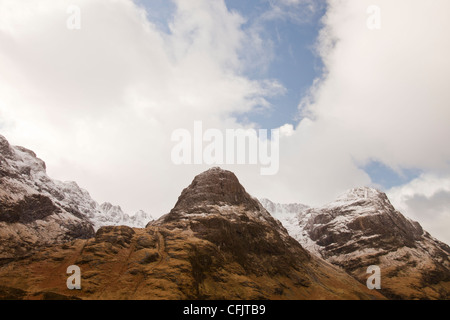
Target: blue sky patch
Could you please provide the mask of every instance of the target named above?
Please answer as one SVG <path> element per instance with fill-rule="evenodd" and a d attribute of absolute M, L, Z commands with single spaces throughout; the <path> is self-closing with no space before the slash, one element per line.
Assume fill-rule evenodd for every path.
<path fill-rule="evenodd" d="M 362 168 L 371 178 L 373 183 L 383 186 L 384 191 L 393 187 L 405 184 L 419 177 L 422 171 L 417 169 L 403 169 L 400 174 L 395 171 L 382 163 L 377 161 L 372 161 Z"/>

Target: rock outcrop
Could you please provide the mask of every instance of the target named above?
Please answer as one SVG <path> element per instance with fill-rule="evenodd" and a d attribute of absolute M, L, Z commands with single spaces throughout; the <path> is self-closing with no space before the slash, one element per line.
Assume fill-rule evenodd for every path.
<path fill-rule="evenodd" d="M 91 222 L 86 215 L 93 204 L 88 197 L 83 197 L 84 202 L 80 202 L 75 198 L 71 197 L 71 193 L 83 194 L 82 190 L 74 183 L 67 184 L 51 180 L 47 175 L 45 163 L 37 157 L 35 153 L 25 148 L 11 146 L 4 137 L 0 135 L 0 261 L 8 261 L 28 254 L 36 248 L 56 243 L 61 243 L 75 239 L 84 239 L 91 238 L 95 233 Z"/>
<path fill-rule="evenodd" d="M 93 237 L 98 228 L 109 225 L 127 225 L 135 227 L 143 227 L 150 221 L 154 219 L 143 211 L 131 216 L 120 211 L 112 212 L 113 206 L 101 206 L 91 198 L 88 192 L 79 187 L 75 182 L 62 182 L 52 179 L 47 175 L 45 162 L 38 158 L 33 151 L 17 146 L 11 146 L 5 138 L 0 135 L 0 261 L 6 261 L 29 254 L 33 251 L 45 246 L 57 243 L 63 243 L 75 239 L 87 239 Z"/>

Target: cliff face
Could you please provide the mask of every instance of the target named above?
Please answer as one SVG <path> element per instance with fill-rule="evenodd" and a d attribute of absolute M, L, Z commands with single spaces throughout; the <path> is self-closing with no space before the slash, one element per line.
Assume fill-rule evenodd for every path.
<path fill-rule="evenodd" d="M 92 237 L 95 233 L 92 224 L 86 215 L 92 208 L 93 203 L 87 193 L 79 188 L 75 183 L 64 183 L 51 180 L 47 175 L 45 163 L 36 157 L 35 153 L 25 148 L 11 146 L 5 138 L 0 135 L 0 261 L 12 259 L 25 255 L 36 249 L 49 244 L 60 243 L 74 239 L 86 239 Z M 70 195 L 74 193 L 80 195 L 82 202 Z"/>
<path fill-rule="evenodd" d="M 331 203 L 321 208 L 308 208 L 292 214 L 293 219 L 289 226 L 292 235 L 311 252 L 342 268 L 359 280 L 364 283 L 367 278 L 366 270 L 369 265 L 378 265 L 382 272 L 382 293 L 390 298 L 409 299 L 450 299 L 450 247 L 434 238 L 421 227 L 419 223 L 406 218 L 394 208 L 385 194 L 374 189 L 368 188 L 357 188 L 349 191 Z"/>

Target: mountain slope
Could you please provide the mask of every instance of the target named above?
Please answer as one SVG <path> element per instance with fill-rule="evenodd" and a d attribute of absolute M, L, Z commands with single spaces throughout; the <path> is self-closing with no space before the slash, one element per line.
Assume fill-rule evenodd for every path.
<path fill-rule="evenodd" d="M 64 183 L 52 180 L 47 176 L 45 163 L 41 160 L 30 150 L 20 147 L 12 147 L 4 137 L 0 135 L 0 259 L 9 259 L 26 254 L 36 247 L 53 243 L 59 243 L 73 239 L 82 238 L 91 238 L 94 234 L 94 229 L 88 217 L 95 205 L 86 192 L 82 190 L 74 183 Z"/>
<path fill-rule="evenodd" d="M 291 238 L 281 224 L 270 216 L 260 203 L 246 192 L 233 173 L 215 168 L 196 177 L 190 186 L 182 192 L 175 207 L 166 215 L 151 223 L 144 229 L 133 229 L 126 227 L 101 227 L 93 239 L 79 240 L 39 252 L 31 258 L 20 261 L 12 262 L 0 270 L 0 280 L 4 287 L 0 291 L 0 296 L 9 292 L 21 292 L 23 298 L 42 298 L 49 295 L 75 296 L 86 299 L 383 299 L 377 291 L 371 291 L 341 270 L 305 251 L 298 242 Z M 81 291 L 69 291 L 65 286 L 67 277 L 65 268 L 72 264 L 81 266 L 83 283 Z"/>
<path fill-rule="evenodd" d="M 85 239 L 93 237 L 97 229 L 103 226 L 114 225 L 126 225 L 134 227 L 143 227 L 154 218 L 141 210 L 132 216 L 122 212 L 121 208 L 106 204 L 101 206 L 91 198 L 88 192 L 82 189 L 74 182 L 61 182 L 48 177 L 45 164 L 33 151 L 17 146 L 11 146 L 5 138 L 0 135 L 0 259 L 7 259 L 28 254 L 33 250 L 44 245 L 65 242 L 74 239 Z"/>
<path fill-rule="evenodd" d="M 378 265 L 382 272 L 382 293 L 390 298 L 411 299 L 450 299 L 450 247 L 434 238 L 417 223 L 406 218 L 392 206 L 385 194 L 370 188 L 358 188 L 350 190 L 335 201 L 323 207 L 303 210 L 293 215 L 290 226 L 293 236 L 306 248 L 311 252 L 342 268 L 364 283 L 367 278 L 366 270 L 369 265 Z"/>

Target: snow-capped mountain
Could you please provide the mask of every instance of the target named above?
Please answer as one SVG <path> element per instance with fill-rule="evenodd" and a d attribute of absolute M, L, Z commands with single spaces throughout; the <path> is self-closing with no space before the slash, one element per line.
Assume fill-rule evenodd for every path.
<path fill-rule="evenodd" d="M 270 283 L 270 275 L 277 275 L 277 282 L 284 288 L 268 295 L 275 297 L 299 297 L 292 285 L 285 282 L 287 278 L 296 283 L 294 287 L 308 287 L 308 292 L 303 297 L 310 297 L 321 290 L 323 297 L 345 298 L 349 292 L 340 289 L 353 287 L 351 294 L 359 292 L 361 298 L 368 298 L 367 293 L 356 286 L 337 269 L 331 271 L 331 266 L 321 259 L 307 253 L 297 241 L 291 237 L 281 223 L 272 216 L 257 199 L 249 195 L 232 172 L 218 168 L 213 168 L 196 176 L 190 185 L 183 190 L 174 208 L 166 215 L 151 223 L 147 227 L 160 227 L 170 230 L 172 238 L 177 238 L 176 234 L 177 230 L 186 230 L 187 234 L 209 242 L 213 246 L 201 255 L 204 257 L 212 255 L 217 265 L 213 268 L 221 275 L 214 275 L 206 281 L 211 285 L 217 280 L 223 284 L 215 290 L 221 291 L 229 280 L 225 280 L 230 274 L 233 279 L 236 271 L 240 276 L 258 275 L 259 279 L 255 284 L 251 279 L 247 286 L 256 289 L 261 294 L 258 298 L 267 297 L 267 289 L 262 283 Z M 288 208 L 305 209 L 303 205 L 292 205 L 285 208 L 279 207 L 279 212 L 286 213 Z M 231 273 L 221 263 L 237 266 L 241 271 L 233 267 Z M 217 257 L 212 253 L 216 247 L 220 253 Z M 335 279 L 335 283 L 331 284 L 329 279 Z M 371 299 L 381 298 L 375 294 Z"/>
<path fill-rule="evenodd" d="M 275 218 L 281 222 L 291 236 L 297 240 L 300 238 L 303 231 L 299 224 L 299 215 L 310 207 L 299 203 L 284 204 L 274 203 L 268 199 L 264 198 L 259 200 L 260 202 L 267 211 Z M 304 242 L 300 243 L 304 246 Z"/>
<path fill-rule="evenodd" d="M 310 208 L 297 213 L 293 213 L 293 218 L 281 220 L 293 236 L 309 251 L 344 269 L 361 281 L 365 281 L 367 277 L 365 268 L 371 265 L 378 265 L 381 269 L 384 276 L 382 293 L 391 298 L 427 298 L 448 299 L 450 294 L 450 247 L 434 238 L 421 228 L 420 224 L 405 217 L 393 207 L 385 194 L 372 188 L 356 188 L 347 192 L 334 201 L 320 208 Z"/>
<path fill-rule="evenodd" d="M 119 207 L 109 203 L 99 204 L 74 182 L 61 182 L 48 177 L 45 164 L 35 153 L 22 147 L 12 146 L 0 134 L 0 266 L 15 263 L 12 268 L 0 268 L 0 277 L 13 288 L 22 283 L 24 292 L 37 284 L 46 284 L 39 272 L 29 279 L 28 270 L 49 270 L 51 278 L 55 268 L 63 268 L 58 264 L 77 263 L 86 268 L 105 265 L 105 272 L 113 267 L 107 263 L 124 257 L 119 270 L 131 269 L 126 273 L 131 287 L 115 288 L 110 291 L 139 292 L 134 283 L 146 278 L 163 286 L 163 290 L 156 288 L 153 294 L 175 298 L 279 298 L 380 298 L 423 299 L 450 299 L 450 247 L 435 239 L 416 222 L 406 218 L 392 206 L 385 194 L 370 188 L 358 188 L 350 190 L 332 202 L 320 208 L 312 208 L 299 204 L 277 204 L 265 199 L 259 201 L 248 194 L 233 173 L 219 168 L 213 168 L 195 177 L 190 186 L 183 190 L 174 208 L 155 222 L 149 214 L 142 211 L 130 216 Z M 378 265 L 382 271 L 382 295 L 371 292 L 354 279 L 365 284 L 367 267 L 371 265 Z M 105 290 L 95 291 L 101 278 L 93 277 L 91 297 L 103 297 Z M 145 296 L 148 285 L 139 293 Z M 46 269 L 41 266 L 42 261 L 47 262 Z M 130 264 L 128 258 L 136 262 Z M 93 274 L 98 274 L 94 267 Z M 92 264 L 86 262 L 97 260 Z"/>
<path fill-rule="evenodd" d="M 151 223 L 144 229 L 133 229 L 125 226 L 103 227 L 97 231 L 95 238 L 57 245 L 39 252 L 27 259 L 11 262 L 8 268 L 0 268 L 0 298 L 7 295 L 23 299 L 51 296 L 63 297 L 68 294 L 84 299 L 176 299 L 203 300 L 210 299 L 227 300 L 306 299 L 385 299 L 379 292 L 371 291 L 344 271 L 308 253 L 287 232 L 262 206 L 257 200 L 249 195 L 232 172 L 214 168 L 196 176 L 191 184 L 183 190 L 174 208 L 166 215 Z M 54 279 L 58 277 L 54 270 L 65 270 L 69 264 L 75 264 L 83 270 L 83 290 L 68 292 L 65 278 L 54 281 L 42 281 L 42 279 Z M 120 209 L 104 204 L 105 209 L 119 217 Z"/>
<path fill-rule="evenodd" d="M 96 230 L 102 226 L 120 224 L 136 227 L 142 227 L 151 220 L 151 216 L 141 211 L 132 216 L 124 214 L 119 211 L 105 211 L 107 206 L 101 206 L 91 197 L 87 191 L 81 188 L 74 182 L 63 182 L 51 179 L 46 172 L 46 165 L 33 151 L 17 146 L 11 146 L 5 138 L 0 135 L 0 259 L 25 254 L 35 246 L 81 238 L 89 238 L 94 236 Z"/>
<path fill-rule="evenodd" d="M 155 224 L 164 223 L 175 220 L 180 221 L 191 221 L 196 218 L 202 219 L 220 216 L 225 217 L 232 222 L 247 221 L 245 222 L 255 221 L 268 225 L 278 231 L 283 238 L 290 238 L 282 224 L 273 218 L 257 199 L 249 195 L 233 173 L 216 167 L 209 170 L 196 176 L 191 185 L 183 190 L 175 206 L 169 214 L 165 215 L 155 222 Z"/>
<path fill-rule="evenodd" d="M 98 229 L 103 226 L 127 226 L 137 228 L 143 228 L 148 223 L 154 219 L 151 215 L 141 210 L 132 215 L 123 212 L 122 208 L 119 206 L 115 206 L 107 202 L 99 206 L 100 212 L 90 219 L 94 224 L 95 229 Z"/>
<path fill-rule="evenodd" d="M 294 214 L 300 213 L 301 212 L 309 208 L 309 206 L 298 203 L 285 204 L 275 203 L 271 201 L 268 199 L 262 198 L 264 199 L 259 199 L 260 203 L 274 216 L 278 218 L 283 217 L 290 217 Z"/>
<path fill-rule="evenodd" d="M 84 190 L 80 189 L 76 183 L 65 183 L 52 180 L 47 176 L 45 163 L 36 157 L 35 153 L 25 148 L 11 146 L 4 137 L 0 135 L 0 257 L 5 259 L 24 255 L 36 246 L 65 241 L 72 239 L 93 237 L 95 231 L 89 217 L 95 214 L 96 204 Z"/>

